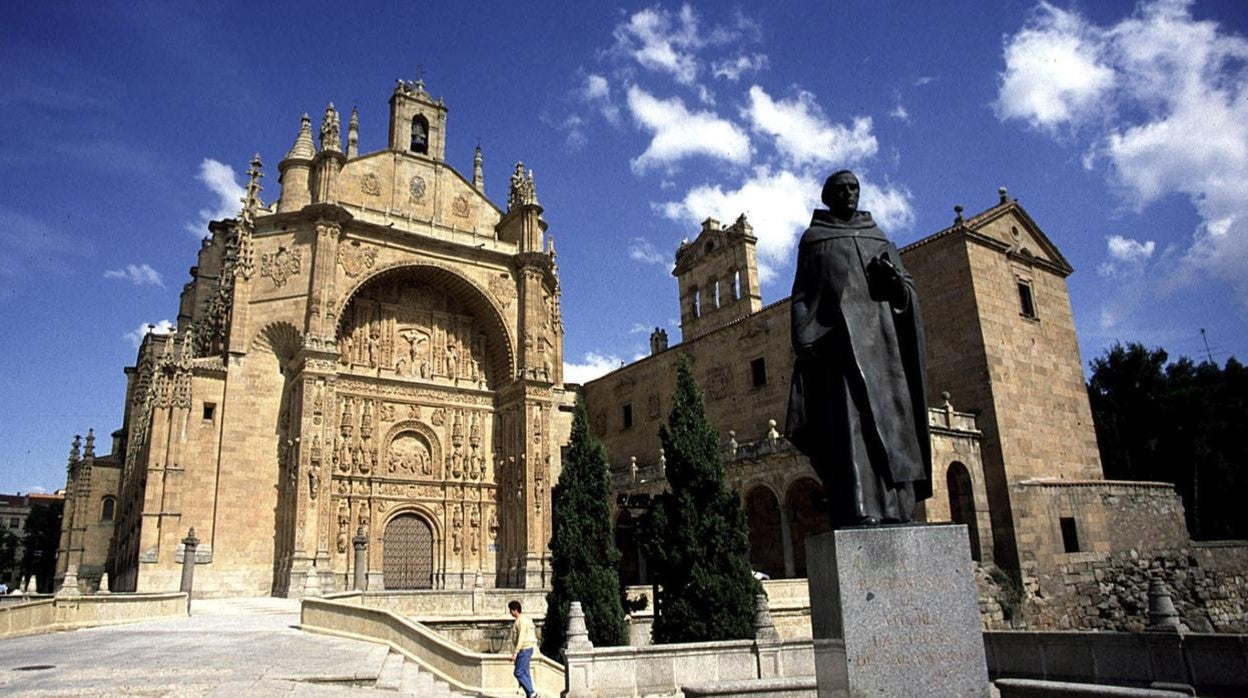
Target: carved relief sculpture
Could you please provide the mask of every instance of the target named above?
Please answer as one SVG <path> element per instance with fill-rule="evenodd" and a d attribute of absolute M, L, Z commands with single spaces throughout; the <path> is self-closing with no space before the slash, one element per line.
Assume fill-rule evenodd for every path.
<path fill-rule="evenodd" d="M 261 276 L 271 278 L 275 287 L 282 287 L 290 277 L 298 275 L 301 271 L 302 254 L 300 250 L 280 246 L 277 251 L 262 255 L 260 272 Z"/>

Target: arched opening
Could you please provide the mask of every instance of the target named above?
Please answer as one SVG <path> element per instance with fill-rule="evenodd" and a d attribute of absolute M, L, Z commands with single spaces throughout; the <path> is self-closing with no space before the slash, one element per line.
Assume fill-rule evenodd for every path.
<path fill-rule="evenodd" d="M 805 477 L 792 484 L 789 489 L 787 495 L 794 563 L 794 571 L 797 577 L 807 577 L 807 566 L 805 542 L 808 537 L 831 530 L 831 525 L 829 504 L 822 485 L 813 478 Z"/>
<path fill-rule="evenodd" d="M 115 505 L 116 501 L 114 497 L 110 496 L 105 496 L 102 500 L 101 507 L 100 522 L 110 522 L 114 520 Z"/>
<path fill-rule="evenodd" d="M 780 507 L 775 495 L 767 487 L 757 486 L 748 492 L 745 503 L 750 547 L 750 559 L 753 570 L 767 574 L 771 578 L 785 577 L 784 552 Z"/>
<path fill-rule="evenodd" d="M 729 272 L 730 293 L 732 301 L 740 300 L 740 272 L 734 269 Z"/>
<path fill-rule="evenodd" d="M 422 154 L 427 154 L 429 145 L 429 124 L 427 119 L 422 115 L 419 114 L 413 117 L 411 124 L 411 131 L 410 150 L 415 153 Z"/>
<path fill-rule="evenodd" d="M 428 523 L 415 514 L 402 514 L 393 518 L 386 526 L 383 541 L 383 584 L 385 589 L 429 589 L 433 587 L 433 532 Z"/>
<path fill-rule="evenodd" d="M 615 524 L 615 544 L 621 555 L 618 567 L 620 582 L 625 585 L 637 585 L 646 583 L 643 577 L 643 565 L 639 546 L 637 542 L 637 521 L 628 510 L 622 510 L 617 517 Z"/>
<path fill-rule="evenodd" d="M 947 474 L 947 482 L 951 519 L 954 523 L 967 525 L 969 535 L 972 557 L 974 561 L 981 561 L 981 554 L 972 483 L 969 471 L 963 463 L 955 461 L 949 467 Z"/>
<path fill-rule="evenodd" d="M 350 295 L 339 316 L 337 339 L 342 372 L 460 387 L 494 388 L 511 375 L 511 351 L 508 333 L 499 314 L 482 290 L 454 272 L 434 266 L 413 265 L 384 270 L 362 283 Z"/>
<path fill-rule="evenodd" d="M 700 290 L 695 288 L 692 295 L 691 302 L 691 317 L 696 318 L 700 316 L 701 309 L 700 296 Z"/>

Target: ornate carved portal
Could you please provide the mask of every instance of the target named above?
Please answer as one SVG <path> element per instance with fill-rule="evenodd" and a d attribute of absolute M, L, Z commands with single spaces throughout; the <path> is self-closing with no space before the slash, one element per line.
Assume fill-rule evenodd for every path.
<path fill-rule="evenodd" d="M 405 514 L 396 517 L 386 526 L 383 543 L 383 584 L 386 589 L 428 589 L 433 587 L 433 535 L 430 525 L 416 515 Z"/>

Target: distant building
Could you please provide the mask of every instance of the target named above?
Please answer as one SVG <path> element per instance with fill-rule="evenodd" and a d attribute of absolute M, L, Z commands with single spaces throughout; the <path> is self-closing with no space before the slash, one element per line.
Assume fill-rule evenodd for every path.
<path fill-rule="evenodd" d="M 13 564 L 0 570 L 0 581 L 6 584 L 10 590 L 26 587 L 27 579 L 23 578 L 22 563 L 26 552 L 24 543 L 28 527 L 28 520 L 33 507 L 53 505 L 64 500 L 64 492 L 59 490 L 51 494 L 39 493 L 18 494 L 12 495 L 0 494 L 0 534 L 12 534 L 17 540 L 14 556 Z M 32 584 L 30 591 L 35 590 Z"/>

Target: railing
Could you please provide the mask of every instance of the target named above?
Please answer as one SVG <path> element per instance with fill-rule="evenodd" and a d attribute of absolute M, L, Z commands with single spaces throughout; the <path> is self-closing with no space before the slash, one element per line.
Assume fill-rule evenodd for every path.
<path fill-rule="evenodd" d="M 491 696 L 514 696 L 516 689 L 512 662 L 509 655 L 471 652 L 443 638 L 422 624 L 403 617 L 392 611 L 362 606 L 360 596 L 346 596 L 335 599 L 306 599 L 302 601 L 301 628 L 308 631 L 386 644 L 450 685 L 453 690 Z M 535 689 L 542 695 L 557 695 L 563 691 L 565 681 L 563 669 L 550 659 L 535 654 L 530 665 Z"/>

